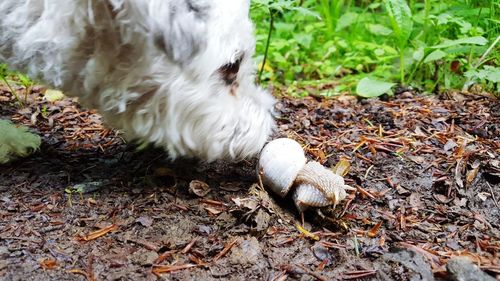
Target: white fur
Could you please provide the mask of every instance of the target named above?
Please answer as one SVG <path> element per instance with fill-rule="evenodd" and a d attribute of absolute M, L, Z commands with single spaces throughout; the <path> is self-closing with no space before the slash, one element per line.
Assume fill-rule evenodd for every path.
<path fill-rule="evenodd" d="M 270 134 L 274 123 L 271 112 L 275 99 L 254 84 L 254 71 L 251 59 L 254 52 L 254 42 L 252 25 L 248 17 L 249 0 L 0 0 L 0 58 L 11 66 L 64 91 L 68 94 L 77 97 L 84 106 L 98 109 L 111 126 L 122 129 L 129 138 L 151 142 L 168 150 L 172 158 L 181 156 L 194 157 L 209 161 L 220 159 L 238 160 L 258 153 Z M 235 62 L 243 56 L 235 81 L 230 86 L 221 78 L 220 67 Z"/>

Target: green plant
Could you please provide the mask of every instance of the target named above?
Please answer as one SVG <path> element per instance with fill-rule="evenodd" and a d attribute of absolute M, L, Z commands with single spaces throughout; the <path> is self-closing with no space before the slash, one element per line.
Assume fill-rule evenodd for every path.
<path fill-rule="evenodd" d="M 0 164 L 4 164 L 17 157 L 24 157 L 28 155 L 39 148 L 41 144 L 41 140 L 39 136 L 29 132 L 27 127 L 23 126 L 19 126 L 15 125 L 9 121 L 0 119 Z"/>
<path fill-rule="evenodd" d="M 404 53 L 408 44 L 408 40 L 412 32 L 413 28 L 413 23 L 412 14 L 410 8 L 405 0 L 385 0 L 385 6 L 389 16 L 394 34 L 399 53 L 400 63 L 399 67 L 400 69 L 400 80 L 401 84 L 405 84 L 405 60 Z"/>
<path fill-rule="evenodd" d="M 83 193 L 84 189 L 82 185 L 74 185 L 76 186 L 66 188 L 65 191 L 68 197 L 68 205 L 71 207 L 73 207 L 72 198 L 73 194 L 77 193 L 78 194 L 80 195 L 80 199 L 83 200 Z"/>
<path fill-rule="evenodd" d="M 11 94 L 15 96 L 17 102 L 22 106 L 23 104 L 21 100 L 17 94 L 17 92 L 13 89 L 11 85 L 7 79 L 7 77 L 9 73 L 7 66 L 4 64 L 0 64 L 0 79 L 8 88 L 11 93 Z"/>
<path fill-rule="evenodd" d="M 253 3 L 252 8 L 261 12 L 268 13 L 269 17 L 269 26 L 265 46 L 264 55 L 260 70 L 258 76 L 258 81 L 261 82 L 262 75 L 267 61 L 271 39 L 272 34 L 274 27 L 274 21 L 275 17 L 287 11 L 296 11 L 301 13 L 305 15 L 310 15 L 318 17 L 317 15 L 309 10 L 302 7 L 296 5 L 296 1 L 290 0 L 280 0 L 276 1 L 272 0 L 254 0 Z"/>
<path fill-rule="evenodd" d="M 340 0 L 304 0 L 300 1 L 254 1 L 252 12 L 257 31 L 256 60 L 260 63 L 261 81 L 287 85 L 290 95 L 303 95 L 305 91 L 301 85 L 335 84 L 322 94 L 326 96 L 343 91 L 353 91 L 362 85 L 360 94 L 367 81 L 378 81 L 386 83 L 397 83 L 433 92 L 443 89 L 458 89 L 473 83 L 480 83 L 493 92 L 498 84 L 491 80 L 500 59 L 498 49 L 493 43 L 500 32 L 500 22 L 498 18 L 499 1 L 447 0 L 386 0 L 364 1 Z M 320 14 L 320 18 L 291 9 L 282 9 L 272 15 L 273 28 L 269 29 L 270 14 L 267 5 L 277 5 L 285 3 L 290 7 L 297 7 Z M 378 94 L 371 92 L 370 96 L 384 94 L 378 90 Z M 492 45 L 492 50 L 487 52 Z"/>
<path fill-rule="evenodd" d="M 25 90 L 24 102 L 26 103 L 27 101 L 27 96 L 31 94 L 34 83 L 33 82 L 29 77 L 21 73 L 17 73 L 17 78 L 18 80 L 24 88 Z"/>
<path fill-rule="evenodd" d="M 347 1 L 343 0 L 332 1 L 330 0 L 320 0 L 320 10 L 326 24 L 329 36 L 333 36 L 337 26 L 337 22 L 338 22 L 342 14 L 343 9 Z M 350 5 L 350 0 L 347 4 Z"/>

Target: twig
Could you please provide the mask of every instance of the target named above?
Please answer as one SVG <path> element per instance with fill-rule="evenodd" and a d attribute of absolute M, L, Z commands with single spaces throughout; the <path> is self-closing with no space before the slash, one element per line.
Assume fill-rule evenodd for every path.
<path fill-rule="evenodd" d="M 14 95 L 16 99 L 20 104 L 21 106 L 25 106 L 24 105 L 22 101 L 19 97 L 14 89 L 13 89 L 8 81 L 5 76 L 1 75 L 3 76 L 0 76 L 0 77 L 9 89 L 11 93 L 12 94 Z"/>
<path fill-rule="evenodd" d="M 492 186 L 487 182 L 486 183 L 490 189 L 490 190 L 492 197 L 493 200 L 497 208 L 500 208 L 497 200 L 494 193 Z"/>
<path fill-rule="evenodd" d="M 223 250 L 218 254 L 214 257 L 213 262 L 215 262 L 221 258 L 228 253 L 231 249 L 236 243 L 238 239 L 236 238 L 233 240 L 225 246 Z"/>
<path fill-rule="evenodd" d="M 189 242 L 181 252 L 181 253 L 185 254 L 188 253 L 197 241 L 199 239 L 195 238 L 190 241 L 192 242 Z"/>
<path fill-rule="evenodd" d="M 302 265 L 298 265 L 298 267 L 302 269 L 305 273 L 317 279 L 318 280 L 322 281 L 326 281 L 329 280 L 318 273 L 311 270 Z"/>
<path fill-rule="evenodd" d="M 264 57 L 263 59 L 261 68 L 259 72 L 258 79 L 258 83 L 260 84 L 262 75 L 267 61 L 268 54 L 270 43 L 272 32 L 274 24 L 274 15 L 273 10 L 270 9 L 269 11 L 270 15 L 270 20 L 268 36 L 267 38 L 265 51 L 264 53 Z"/>
<path fill-rule="evenodd" d="M 160 274 L 165 273 L 169 273 L 175 271 L 177 271 L 196 267 L 199 265 L 193 264 L 182 264 L 178 265 L 166 265 L 154 266 L 151 272 L 157 276 L 160 276 Z"/>
<path fill-rule="evenodd" d="M 361 271 L 356 271 L 344 272 L 342 275 L 342 279 L 345 280 L 357 279 L 373 275 L 377 273 L 377 271 L 375 270 L 359 270 Z"/>
<path fill-rule="evenodd" d="M 479 67 L 482 63 L 483 61 L 489 54 L 500 40 L 500 34 L 496 39 L 485 52 L 480 58 L 474 67 L 475 68 Z"/>

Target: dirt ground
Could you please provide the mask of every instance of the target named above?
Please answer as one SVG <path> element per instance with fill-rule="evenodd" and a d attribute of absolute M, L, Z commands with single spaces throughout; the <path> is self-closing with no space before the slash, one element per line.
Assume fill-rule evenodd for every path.
<path fill-rule="evenodd" d="M 170 162 L 161 150 L 150 148 L 139 150 L 122 140 L 119 133 L 105 128 L 96 112 L 83 110 L 70 99 L 53 102 L 45 101 L 37 88 L 28 98 L 27 107 L 20 108 L 13 105 L 13 99 L 6 89 L 0 88 L 0 117 L 29 126 L 44 139 L 41 150 L 30 156 L 0 167 L 0 280 L 442 280 L 458 280 L 467 273 L 479 280 L 499 280 L 500 268 L 500 101 L 489 94 L 458 94 L 428 96 L 402 91 L 391 97 L 363 101 L 349 95 L 326 99 L 312 97 L 303 99 L 281 98 L 277 108 L 280 115 L 277 136 L 287 136 L 302 143 L 310 158 L 332 168 L 342 157 L 350 162 L 350 171 L 345 177 L 348 184 L 358 189 L 335 209 L 311 210 L 306 212 L 304 225 L 289 198 L 281 199 L 262 190 L 255 175 L 255 160 L 236 164 L 214 163 L 209 165 L 186 160 Z M 456 256 L 464 256 L 482 269 L 460 261 Z"/>

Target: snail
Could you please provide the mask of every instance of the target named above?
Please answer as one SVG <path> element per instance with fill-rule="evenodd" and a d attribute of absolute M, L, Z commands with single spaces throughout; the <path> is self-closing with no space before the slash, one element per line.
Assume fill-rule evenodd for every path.
<path fill-rule="evenodd" d="M 285 197 L 292 189 L 293 193 L 292 198 L 299 212 L 303 212 L 309 207 L 322 207 L 336 204 L 347 197 L 346 190 L 352 190 L 353 188 L 345 184 L 343 177 L 326 168 L 318 162 L 314 161 L 307 162 L 304 152 L 300 144 L 293 140 L 286 138 L 280 138 L 270 142 L 262 149 L 258 164 L 258 172 L 262 179 L 263 184 L 280 196 Z"/>

